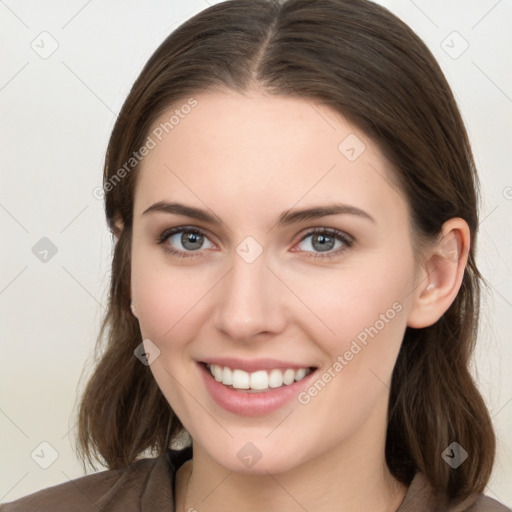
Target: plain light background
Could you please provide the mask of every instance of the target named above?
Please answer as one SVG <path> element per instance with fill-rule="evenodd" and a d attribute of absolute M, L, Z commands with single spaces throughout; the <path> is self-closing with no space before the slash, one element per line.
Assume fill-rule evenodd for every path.
<path fill-rule="evenodd" d="M 0 0 L 0 148 L 1 162 L 0 217 L 2 240 L 0 255 L 0 334 L 2 343 L 0 413 L 0 502 L 10 501 L 36 490 L 81 476 L 83 472 L 74 454 L 76 397 L 83 368 L 89 375 L 96 337 L 106 302 L 112 244 L 104 219 L 102 202 L 93 196 L 93 190 L 101 184 L 102 166 L 109 134 L 124 99 L 147 59 L 174 28 L 212 3 L 205 0 L 110 1 L 86 0 L 38 2 L 34 0 Z M 478 244 L 478 264 L 491 286 L 491 293 L 483 296 L 482 322 L 474 371 L 491 412 L 498 437 L 497 462 L 486 492 L 510 507 L 512 503 L 512 349 L 509 324 L 512 313 L 512 171 L 512 77 L 510 56 L 512 48 L 512 2 L 508 0 L 381 0 L 383 4 L 413 28 L 436 56 L 452 87 L 468 129 L 482 183 L 481 223 Z M 43 236 L 52 242 L 45 263 L 38 252 Z"/>

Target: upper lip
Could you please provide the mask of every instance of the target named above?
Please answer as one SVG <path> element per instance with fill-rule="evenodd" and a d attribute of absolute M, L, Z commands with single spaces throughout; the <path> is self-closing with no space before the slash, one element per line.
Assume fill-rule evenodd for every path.
<path fill-rule="evenodd" d="M 213 357 L 211 358 L 201 360 L 200 362 L 208 364 L 214 364 L 222 367 L 226 366 L 232 369 L 240 369 L 249 373 L 261 370 L 269 370 L 277 368 L 289 369 L 314 368 L 313 366 L 307 364 L 303 364 L 269 358 L 255 359 L 247 360 L 249 359 L 227 358 Z"/>

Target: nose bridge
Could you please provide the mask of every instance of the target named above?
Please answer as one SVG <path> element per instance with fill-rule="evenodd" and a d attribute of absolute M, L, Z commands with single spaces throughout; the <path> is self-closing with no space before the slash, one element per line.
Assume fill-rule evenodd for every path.
<path fill-rule="evenodd" d="M 278 281 L 267 266 L 267 259 L 263 252 L 254 258 L 254 251 L 250 257 L 246 257 L 254 247 L 247 252 L 242 250 L 248 247 L 240 244 L 232 259 L 232 268 L 222 281 L 216 306 L 215 317 L 216 327 L 226 333 L 234 339 L 243 340 L 248 340 L 262 332 L 269 332 L 279 330 L 283 319 L 282 310 L 279 305 Z"/>

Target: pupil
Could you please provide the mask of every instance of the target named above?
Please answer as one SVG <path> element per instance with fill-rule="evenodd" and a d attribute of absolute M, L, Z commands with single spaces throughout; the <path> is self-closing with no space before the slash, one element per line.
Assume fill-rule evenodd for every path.
<path fill-rule="evenodd" d="M 315 235 L 314 240 L 315 241 L 320 241 L 320 251 L 326 251 L 332 249 L 334 241 L 333 237 L 322 235 L 324 234 L 319 234 L 321 235 Z M 327 239 L 327 244 L 326 242 Z M 314 241 L 313 244 L 314 246 Z"/>
<path fill-rule="evenodd" d="M 202 240 L 202 235 L 195 233 L 190 233 L 184 233 L 182 236 L 182 243 L 184 247 L 191 250 L 200 248 Z M 191 243 L 193 247 L 191 247 L 187 244 Z M 193 246 L 195 242 L 196 246 Z"/>

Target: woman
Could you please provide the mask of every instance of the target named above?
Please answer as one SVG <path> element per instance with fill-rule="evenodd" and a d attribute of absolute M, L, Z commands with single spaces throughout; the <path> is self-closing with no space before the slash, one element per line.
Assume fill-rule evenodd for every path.
<path fill-rule="evenodd" d="M 478 181 L 466 131 L 449 86 L 430 52 L 414 33 L 387 10 L 366 0 L 232 0 L 207 8 L 174 31 L 150 58 L 127 98 L 111 135 L 104 171 L 105 213 L 115 240 L 109 308 L 101 331 L 108 344 L 83 396 L 79 417 L 79 452 L 84 462 L 101 461 L 109 470 L 44 490 L 1 507 L 2 511 L 40 510 L 179 511 L 256 510 L 499 511 L 507 508 L 482 494 L 493 467 L 495 440 L 490 416 L 468 370 L 478 324 L 480 274 L 475 263 Z M 192 443 L 184 449 L 168 448 L 186 432 Z"/>

